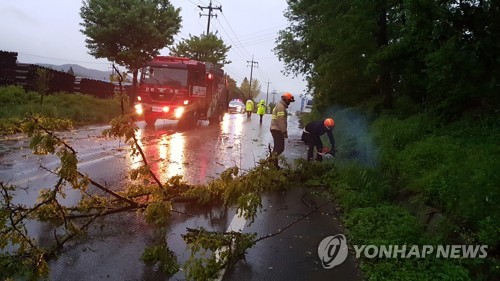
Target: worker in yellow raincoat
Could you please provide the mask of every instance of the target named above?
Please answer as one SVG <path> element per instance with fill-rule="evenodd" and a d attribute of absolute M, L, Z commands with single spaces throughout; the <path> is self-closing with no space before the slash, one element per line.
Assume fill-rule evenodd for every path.
<path fill-rule="evenodd" d="M 257 113 L 260 117 L 260 124 L 262 124 L 263 116 L 265 114 L 267 106 L 266 105 L 264 100 L 260 100 L 260 101 L 257 106 Z"/>
<path fill-rule="evenodd" d="M 252 113 L 254 109 L 254 104 L 253 100 L 249 99 L 246 102 L 246 108 L 247 118 L 250 118 Z"/>

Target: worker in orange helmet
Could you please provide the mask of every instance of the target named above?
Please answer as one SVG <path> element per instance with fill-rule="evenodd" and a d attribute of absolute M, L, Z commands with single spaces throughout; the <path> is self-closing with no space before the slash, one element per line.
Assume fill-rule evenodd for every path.
<path fill-rule="evenodd" d="M 280 169 L 278 162 L 278 156 L 284 151 L 285 145 L 285 139 L 288 138 L 287 127 L 287 109 L 291 102 L 295 101 L 293 96 L 290 92 L 286 92 L 281 96 L 281 100 L 273 109 L 271 119 L 271 125 L 270 129 L 274 142 L 273 150 L 271 154 L 271 158 L 274 162 L 274 166 L 278 169 Z"/>
<path fill-rule="evenodd" d="M 313 159 L 314 148 L 316 147 L 317 154 L 316 159 L 318 161 L 322 161 L 322 157 L 324 154 L 323 143 L 321 139 L 321 136 L 326 133 L 330 141 L 331 145 L 330 153 L 334 153 L 336 151 L 335 142 L 333 135 L 333 129 L 335 125 L 333 118 L 327 118 L 324 120 L 318 120 L 307 123 L 303 131 L 301 138 L 301 140 L 305 142 L 306 145 L 308 145 L 308 151 L 307 160 L 310 161 Z"/>

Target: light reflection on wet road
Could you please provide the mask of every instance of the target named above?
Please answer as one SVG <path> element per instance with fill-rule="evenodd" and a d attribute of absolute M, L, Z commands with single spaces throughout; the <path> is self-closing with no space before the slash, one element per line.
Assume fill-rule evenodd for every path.
<path fill-rule="evenodd" d="M 186 132 L 176 132 L 174 123 L 157 121 L 155 128 L 147 128 L 142 124 L 138 124 L 142 129 L 138 131 L 137 136 L 144 148 L 145 153 L 152 168 L 162 181 L 176 175 L 181 175 L 186 182 L 193 184 L 200 184 L 205 183 L 230 167 L 236 166 L 244 170 L 254 167 L 259 160 L 267 157 L 269 144 L 272 144 L 272 138 L 269 129 L 269 120 L 260 125 L 256 117 L 249 119 L 240 114 L 226 114 L 220 126 L 209 126 L 207 122 L 201 121 L 195 130 Z M 297 158 L 303 155 L 303 145 L 298 151 L 295 143 L 290 141 L 286 155 Z M 298 141 L 300 130 L 295 126 L 290 135 Z M 130 159 L 131 167 L 137 167 L 138 157 Z M 291 127 L 297 124 L 297 118 L 291 118 Z"/>

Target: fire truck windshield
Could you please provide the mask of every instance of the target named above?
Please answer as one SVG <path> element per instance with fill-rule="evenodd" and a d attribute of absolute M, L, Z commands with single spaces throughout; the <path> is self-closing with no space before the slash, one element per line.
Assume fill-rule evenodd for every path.
<path fill-rule="evenodd" d="M 188 74 L 187 69 L 181 69 L 158 67 L 149 67 L 145 73 L 142 83 L 173 86 L 183 87 L 187 86 Z"/>

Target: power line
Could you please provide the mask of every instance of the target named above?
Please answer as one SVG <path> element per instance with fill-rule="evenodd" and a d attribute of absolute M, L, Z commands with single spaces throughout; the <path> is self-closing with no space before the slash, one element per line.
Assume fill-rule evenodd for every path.
<path fill-rule="evenodd" d="M 274 36 L 269 36 L 267 37 L 263 37 L 255 40 L 243 41 L 245 42 L 240 42 L 240 45 L 235 45 L 238 47 L 245 46 L 247 47 L 262 44 L 272 41 L 274 44 L 276 37 Z"/>
<path fill-rule="evenodd" d="M 16 53 L 20 54 L 35 57 L 50 59 L 63 61 L 72 62 L 86 63 L 93 64 L 109 64 L 109 62 L 100 62 L 84 61 L 69 59 L 59 58 L 43 56 L 31 54 L 19 52 Z"/>
<path fill-rule="evenodd" d="M 240 39 L 240 43 L 249 42 L 257 40 L 262 40 L 262 38 L 268 39 L 271 38 L 275 38 L 277 35 L 276 31 L 271 33 L 263 33 L 258 35 L 246 37 L 242 37 L 242 39 Z"/>
<path fill-rule="evenodd" d="M 223 18 L 226 22 L 229 28 L 235 36 L 235 39 L 240 43 L 242 48 L 248 55 L 248 57 L 250 57 L 250 53 L 244 48 L 240 41 L 238 37 L 232 28 L 224 14 L 223 12 L 222 14 Z"/>
<path fill-rule="evenodd" d="M 237 78 L 242 81 L 244 80 L 244 76 L 241 75 L 235 72 L 234 69 L 233 69 L 227 65 L 225 65 L 224 68 L 226 71 L 227 72 L 233 74 L 230 76 Z"/>
<path fill-rule="evenodd" d="M 206 9 L 208 9 L 208 14 L 204 14 L 200 13 L 200 17 L 203 16 L 207 16 L 208 18 L 207 29 L 207 33 L 205 34 L 209 35 L 210 26 L 210 22 L 212 17 L 216 17 L 217 19 L 217 15 L 216 14 L 212 15 L 212 10 L 220 10 L 218 11 L 222 12 L 222 6 L 220 5 L 217 7 L 213 7 L 212 5 L 212 1 L 210 0 L 210 2 L 208 6 L 206 7 L 198 5 L 198 9 L 199 8 L 203 11 Z"/>
<path fill-rule="evenodd" d="M 235 53 L 242 58 L 244 60 L 248 59 L 247 58 L 247 57 L 240 49 L 234 41 L 232 40 L 231 36 L 230 36 L 222 25 L 221 23 L 220 26 L 221 27 L 223 32 L 227 35 L 229 40 L 232 43 L 231 46 L 236 48 L 233 49 L 238 52 Z M 217 21 L 220 23 L 220 22 L 218 19 Z"/>
<path fill-rule="evenodd" d="M 196 6 L 197 6 L 199 5 L 190 0 L 188 0 L 189 2 Z M 199 2 L 203 4 L 200 0 Z"/>

